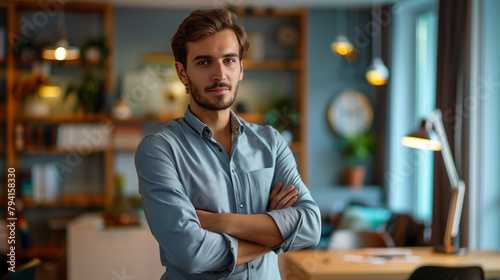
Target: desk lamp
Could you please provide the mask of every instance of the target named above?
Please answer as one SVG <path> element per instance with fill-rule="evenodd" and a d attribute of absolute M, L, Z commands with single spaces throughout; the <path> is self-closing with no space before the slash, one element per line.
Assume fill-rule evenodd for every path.
<path fill-rule="evenodd" d="M 465 183 L 459 177 L 448 142 L 442 119 L 442 112 L 437 108 L 427 119 L 423 121 L 419 130 L 406 137 L 401 138 L 401 143 L 406 146 L 413 148 L 437 151 L 441 151 L 447 173 L 451 186 L 451 198 L 444 238 L 443 246 L 435 247 L 434 251 L 450 254 L 461 254 L 465 253 L 464 249 L 460 249 L 459 246 L 454 246 L 454 239 L 457 237 L 464 198 L 465 188 Z"/>

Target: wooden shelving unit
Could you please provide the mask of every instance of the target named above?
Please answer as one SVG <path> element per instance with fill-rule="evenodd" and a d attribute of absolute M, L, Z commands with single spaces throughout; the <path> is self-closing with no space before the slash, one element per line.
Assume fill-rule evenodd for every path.
<path fill-rule="evenodd" d="M 78 125 L 87 123 L 108 125 L 112 125 L 112 118 L 105 113 L 88 114 L 59 115 L 43 117 L 31 117 L 23 114 L 22 100 L 14 95 L 14 89 L 17 83 L 23 76 L 31 74 L 31 62 L 22 61 L 14 51 L 19 45 L 37 37 L 33 35 L 25 35 L 26 27 L 22 25 L 31 19 L 34 14 L 44 15 L 53 21 L 62 10 L 47 10 L 43 3 L 38 1 L 10 1 L 0 3 L 0 15 L 2 19 L 6 15 L 5 26 L 6 30 L 5 34 L 15 34 L 16 42 L 6 37 L 6 58 L 0 61 L 0 67 L 4 67 L 6 88 L 2 90 L 6 92 L 5 103 L 0 114 L 0 122 L 4 123 L 6 141 L 2 151 L 5 155 L 5 165 L 10 168 L 15 168 L 17 177 L 16 198 L 21 199 L 28 221 L 30 212 L 47 211 L 48 215 L 52 215 L 60 209 L 80 209 L 70 211 L 79 211 L 91 208 L 104 209 L 112 200 L 114 183 L 113 176 L 113 154 L 110 148 L 103 148 L 85 152 L 84 156 L 88 155 L 101 161 L 104 171 L 98 187 L 103 191 L 95 194 L 95 186 L 84 187 L 75 194 L 71 193 L 64 193 L 55 200 L 38 201 L 31 197 L 23 197 L 22 180 L 29 176 L 32 162 L 51 163 L 55 157 L 64 158 L 72 152 L 56 146 L 55 143 L 39 145 L 26 145 L 20 150 L 15 141 L 19 139 L 19 131 L 15 130 L 20 126 L 26 128 L 30 127 L 53 126 L 56 133 L 58 125 Z M 102 27 L 97 34 L 86 34 L 81 36 L 103 36 L 105 43 L 106 55 L 105 59 L 98 62 L 88 62 L 81 59 L 64 62 L 49 62 L 50 67 L 64 73 L 67 69 L 77 73 L 81 67 L 82 72 L 91 67 L 98 70 L 103 77 L 105 92 L 111 92 L 114 86 L 113 61 L 114 52 L 113 39 L 114 28 L 113 7 L 106 3 L 79 2 L 67 1 L 65 2 L 50 2 L 50 8 L 54 9 L 59 5 L 64 5 L 63 9 L 65 17 L 80 16 L 101 19 Z M 65 249 L 64 244 L 32 244 L 31 249 L 23 249 L 20 245 L 16 253 L 19 261 L 36 257 L 58 262 L 58 266 L 65 269 Z M 38 24 L 37 31 L 42 30 L 55 35 L 50 24 L 42 25 Z M 1 197 L 0 204 L 5 205 L 7 201 Z M 92 189 L 92 193 L 86 193 L 86 189 Z M 32 232 L 31 235 L 37 235 L 41 232 Z M 61 272 L 61 280 L 66 276 Z"/>
<path fill-rule="evenodd" d="M 307 123 L 307 100 L 306 77 L 307 69 L 306 52 L 307 48 L 306 43 L 307 33 L 307 11 L 304 9 L 297 10 L 263 9 L 246 9 L 236 8 L 234 10 L 243 21 L 247 18 L 291 21 L 297 32 L 297 44 L 292 47 L 294 53 L 293 57 L 287 58 L 274 57 L 270 55 L 261 60 L 253 60 L 250 58 L 243 58 L 243 67 L 245 71 L 266 71 L 270 72 L 269 79 L 273 79 L 272 73 L 287 72 L 292 72 L 295 92 L 289 94 L 295 101 L 295 106 L 300 118 L 294 140 L 289 146 L 294 153 L 302 179 L 307 185 L 308 181 L 307 167 L 307 155 L 306 151 L 308 138 L 305 127 Z M 263 114 L 254 113 L 249 115 L 239 114 L 245 119 L 250 122 L 261 123 L 264 119 Z M 248 33 L 248 28 L 244 26 Z M 259 31 L 252 30 L 258 33 Z"/>

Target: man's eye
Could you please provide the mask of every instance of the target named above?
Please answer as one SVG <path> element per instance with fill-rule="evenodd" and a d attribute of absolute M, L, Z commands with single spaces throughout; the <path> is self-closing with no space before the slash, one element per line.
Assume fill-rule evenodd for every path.
<path fill-rule="evenodd" d="M 232 58 L 228 58 L 227 60 L 226 58 L 226 63 L 235 63 L 236 61 L 236 59 Z"/>
<path fill-rule="evenodd" d="M 208 65 L 209 62 L 204 60 L 200 61 L 199 60 L 197 64 L 200 65 Z"/>

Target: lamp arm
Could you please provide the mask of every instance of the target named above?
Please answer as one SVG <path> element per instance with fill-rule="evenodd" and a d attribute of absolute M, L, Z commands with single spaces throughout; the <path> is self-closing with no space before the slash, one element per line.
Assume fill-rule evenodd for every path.
<path fill-rule="evenodd" d="M 442 120 L 442 115 L 441 110 L 437 109 L 429 116 L 429 121 L 434 127 L 437 134 L 442 145 L 441 153 L 444 161 L 445 166 L 451 186 L 454 189 L 458 188 L 459 181 L 459 177 L 453 157 L 451 151 Z"/>
<path fill-rule="evenodd" d="M 435 128 L 437 134 L 442 145 L 441 155 L 442 154 L 445 166 L 451 186 L 451 195 L 450 204 L 444 238 L 444 250 L 448 253 L 454 252 L 453 239 L 457 236 L 463 204 L 465 191 L 465 182 L 460 179 L 453 158 L 442 120 L 442 115 L 441 110 L 437 109 L 429 116 L 429 120 Z"/>

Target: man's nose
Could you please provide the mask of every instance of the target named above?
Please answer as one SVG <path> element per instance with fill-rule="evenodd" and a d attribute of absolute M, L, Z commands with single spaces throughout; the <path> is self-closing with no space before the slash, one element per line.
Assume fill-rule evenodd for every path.
<path fill-rule="evenodd" d="M 213 74 L 212 79 L 218 81 L 222 81 L 226 79 L 226 73 L 224 68 L 224 64 L 222 62 L 218 62 L 213 64 Z"/>

